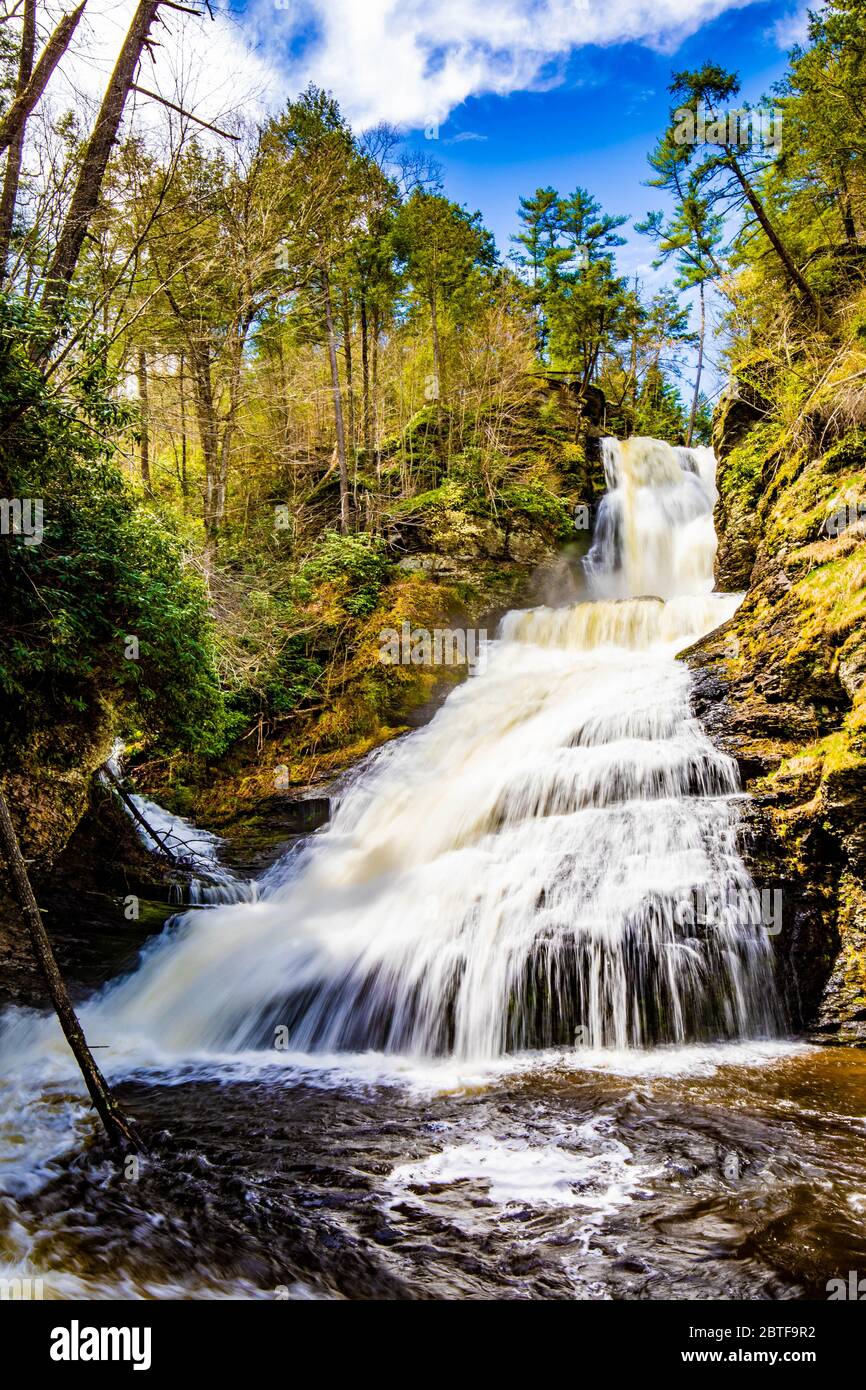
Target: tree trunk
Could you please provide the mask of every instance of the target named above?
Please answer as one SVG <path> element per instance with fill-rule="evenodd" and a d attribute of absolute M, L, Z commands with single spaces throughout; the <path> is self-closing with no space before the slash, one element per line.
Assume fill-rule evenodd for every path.
<path fill-rule="evenodd" d="M 369 330 L 367 311 L 366 295 L 362 292 L 360 303 L 360 316 L 362 371 L 362 424 L 364 448 L 368 468 L 372 461 L 373 451 L 372 423 L 370 393 Z"/>
<path fill-rule="evenodd" d="M 372 322 L 371 381 L 371 435 L 376 464 L 377 479 L 381 476 L 381 459 L 379 449 L 378 395 L 379 371 L 379 349 L 380 317 L 378 307 L 374 306 Z"/>
<path fill-rule="evenodd" d="M 846 241 L 850 244 L 857 243 L 857 235 L 850 190 L 844 167 L 839 164 L 838 171 L 838 177 L 840 193 L 839 202 L 840 212 Z"/>
<path fill-rule="evenodd" d="M 205 481 L 203 505 L 203 520 L 205 535 L 204 565 L 208 575 L 212 570 L 218 535 L 223 518 L 225 498 L 220 489 L 220 467 L 219 430 L 212 388 L 209 347 L 194 338 L 189 343 L 197 424 L 205 471 Z"/>
<path fill-rule="evenodd" d="M 439 334 L 436 296 L 435 291 L 431 294 L 430 301 L 432 338 L 436 399 L 438 403 L 445 395 L 445 386 L 443 374 L 443 364 Z"/>
<path fill-rule="evenodd" d="M 348 446 L 350 450 L 354 450 L 356 438 L 353 361 L 351 334 L 352 325 L 351 318 L 351 310 L 348 292 L 344 287 L 342 294 L 341 308 L 342 312 L 344 358 L 346 366 L 346 392 L 348 412 Z"/>
<path fill-rule="evenodd" d="M 340 498 L 341 530 L 343 534 L 348 533 L 350 522 L 349 487 L 345 430 L 340 386 L 330 280 L 326 270 L 322 274 L 322 286 L 326 321 L 329 359 L 337 443 L 340 485 Z"/>
<path fill-rule="evenodd" d="M 632 401 L 632 433 L 634 430 L 637 416 L 639 387 L 638 386 L 638 325 L 636 317 L 631 337 L 630 362 L 630 381 Z M 634 288 L 637 294 L 637 283 Z"/>
<path fill-rule="evenodd" d="M 11 105 L 0 123 L 0 153 L 7 149 L 15 139 L 22 135 L 28 119 L 41 97 L 57 65 L 66 51 L 85 8 L 86 0 L 81 3 L 71 14 L 62 17 L 50 37 L 33 71 L 23 89 L 19 89 Z M 25 13 L 25 35 L 27 22 Z"/>
<path fill-rule="evenodd" d="M 187 465 L 187 440 L 186 417 L 185 380 L 184 374 L 185 356 L 182 351 L 179 356 L 179 387 L 180 409 L 181 447 L 181 468 L 180 477 L 181 493 L 184 504 L 183 510 L 187 511 L 185 505 L 188 494 Z"/>
<path fill-rule="evenodd" d="M 761 227 L 777 254 L 783 266 L 788 281 L 808 303 L 819 321 L 821 317 L 820 305 L 812 289 L 795 264 L 789 252 L 770 221 L 759 198 L 743 172 L 736 158 L 730 153 L 730 165 Z"/>
<path fill-rule="evenodd" d="M 4 795 L 0 791 L 0 845 L 8 867 L 14 894 L 24 917 L 33 950 L 63 1032 L 82 1074 L 93 1103 L 111 1143 L 122 1152 L 143 1151 L 143 1144 L 117 1102 L 97 1065 L 89 1048 L 69 997 L 38 907 Z"/>
<path fill-rule="evenodd" d="M 106 169 L 119 129 L 126 100 L 152 24 L 161 0 L 140 0 L 138 4 L 104 96 L 94 129 L 88 142 L 68 211 L 51 261 L 46 272 L 43 306 L 57 317 L 62 310 L 92 216 L 97 206 Z"/>
<path fill-rule="evenodd" d="M 352 318 L 349 292 L 344 286 L 342 296 L 343 341 L 346 369 L 346 391 L 348 411 L 348 448 L 351 453 L 353 466 L 351 483 L 352 491 L 352 501 L 357 527 L 359 514 L 357 481 L 358 467 L 356 444 L 357 437 L 353 366 L 352 333 Z"/>
<path fill-rule="evenodd" d="M 702 280 L 699 285 L 700 301 L 700 316 L 699 349 L 694 393 L 686 441 L 686 446 L 691 448 L 699 400 L 700 386 L 702 371 L 705 337 L 705 285 Z"/>
<path fill-rule="evenodd" d="M 25 120 L 10 142 L 0 204 L 0 279 L 5 278 L 20 176 L 26 125 Z M 31 77 L 35 50 L 36 0 L 25 0 L 25 6 L 16 92 L 19 96 L 25 91 Z"/>
<path fill-rule="evenodd" d="M 107 762 L 102 770 L 133 818 L 142 828 L 146 834 L 173 865 L 177 865 L 178 857 L 159 833 L 142 814 L 131 797 L 126 791 L 121 780 Z"/>
<path fill-rule="evenodd" d="M 145 350 L 141 347 L 138 351 L 137 364 L 137 379 L 141 421 L 140 452 L 140 466 L 142 482 L 147 491 L 151 491 L 150 458 L 149 413 L 147 362 Z"/>

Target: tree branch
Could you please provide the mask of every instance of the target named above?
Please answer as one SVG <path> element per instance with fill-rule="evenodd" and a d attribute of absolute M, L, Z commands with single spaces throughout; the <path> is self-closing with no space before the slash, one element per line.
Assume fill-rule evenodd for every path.
<path fill-rule="evenodd" d="M 48 41 L 25 88 L 15 98 L 0 125 L 0 153 L 6 150 L 9 146 L 22 132 L 29 116 L 39 101 L 56 67 L 66 50 L 85 8 L 86 0 L 82 1 L 75 10 L 61 19 Z"/>

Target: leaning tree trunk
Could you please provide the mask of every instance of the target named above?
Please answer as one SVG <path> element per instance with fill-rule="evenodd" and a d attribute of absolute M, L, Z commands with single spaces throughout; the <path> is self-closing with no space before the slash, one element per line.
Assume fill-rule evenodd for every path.
<path fill-rule="evenodd" d="M 10 141 L 0 203 L 0 279 L 5 277 L 19 184 L 25 136 L 26 122 L 23 122 Z M 31 78 L 35 51 L 36 25 L 36 0 L 25 0 L 23 26 L 16 93 L 19 97 L 25 92 Z"/>
<path fill-rule="evenodd" d="M 0 153 L 6 150 L 16 138 L 23 134 L 28 118 L 40 100 L 55 69 L 65 53 L 85 8 L 85 0 L 71 13 L 62 17 L 49 38 L 26 84 L 18 89 L 17 94 L 0 122 Z M 25 43 L 27 21 L 25 16 Z"/>
<path fill-rule="evenodd" d="M 817 321 L 821 322 L 821 307 L 816 295 L 796 265 L 788 249 L 771 222 L 759 197 L 734 156 L 730 153 L 730 165 L 755 216 L 782 264 L 788 282 L 810 306 Z"/>
<path fill-rule="evenodd" d="M 88 1046 L 68 994 L 38 907 L 4 795 L 0 791 L 0 846 L 8 866 L 14 894 L 24 917 L 33 950 L 63 1032 L 82 1074 L 93 1103 L 111 1143 L 121 1151 L 143 1151 L 143 1143 L 120 1107 L 98 1067 Z"/>
<path fill-rule="evenodd" d="M 72 198 L 53 256 L 46 272 L 43 306 L 58 317 L 63 308 L 89 225 L 97 206 L 104 176 L 119 130 L 127 97 L 133 85 L 135 72 L 147 42 L 150 29 L 162 0 L 140 0 L 138 4 L 104 96 L 93 131 L 87 144 Z"/>

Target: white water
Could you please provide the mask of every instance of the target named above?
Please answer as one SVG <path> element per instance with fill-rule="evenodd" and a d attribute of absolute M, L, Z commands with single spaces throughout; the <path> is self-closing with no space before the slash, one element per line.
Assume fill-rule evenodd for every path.
<path fill-rule="evenodd" d="M 592 602 L 508 614 L 485 670 L 455 691 L 428 727 L 390 747 L 348 792 L 331 826 L 291 877 L 264 899 L 189 916 L 148 951 L 138 970 L 85 1011 L 85 1027 L 126 1055 L 199 1058 L 282 1044 L 290 1052 L 367 1052 L 483 1059 L 521 1048 L 570 1045 L 615 1048 L 767 1036 L 779 1030 L 769 940 L 759 921 L 756 892 L 736 849 L 738 781 L 734 764 L 714 749 L 689 711 L 689 675 L 675 653 L 734 613 L 737 597 L 713 595 L 714 458 L 709 450 L 676 450 L 653 440 L 604 443 L 608 489 L 588 563 Z M 694 921 L 695 897 L 707 910 Z"/>
<path fill-rule="evenodd" d="M 591 601 L 507 615 L 486 669 L 454 692 L 428 727 L 383 750 L 348 790 L 331 826 L 300 857 L 288 856 L 258 883 L 258 898 L 187 914 L 149 947 L 135 973 L 106 990 L 81 1013 L 85 1031 L 109 1077 L 143 1073 L 153 1085 L 214 1077 L 303 1080 L 325 1086 L 400 1084 L 425 1095 L 495 1084 L 507 1075 L 606 1072 L 637 1078 L 711 1075 L 721 1067 L 770 1067 L 797 1047 L 780 1041 L 768 935 L 757 922 L 757 895 L 736 849 L 738 786 L 734 765 L 714 750 L 689 712 L 689 675 L 675 653 L 734 613 L 737 597 L 713 595 L 713 455 L 636 440 L 604 445 L 608 487 L 587 567 Z M 496 1212 L 522 1202 L 566 1207 L 587 1228 L 632 1202 L 652 1176 L 615 1137 L 585 1125 L 576 1135 L 487 1134 L 455 1132 L 436 1155 L 395 1167 L 385 1185 L 396 1203 L 407 1191 L 457 1178 L 479 1184 Z M 20 1199 L 44 1186 L 71 1147 L 84 1145 L 94 1123 L 70 1055 L 53 1019 L 10 1009 L 0 1029 L 0 1190 Z M 16 1218 L 6 1227 L 0 1269 L 7 1276 L 44 1273 L 37 1232 Z M 146 806 L 152 824 L 182 839 L 210 880 L 218 867 L 218 841 Z M 78 1276 L 49 1269 L 53 1294 L 74 1294 Z M 133 1296 L 120 1277 L 104 1296 Z M 703 920 L 690 920 L 697 896 Z"/>
<path fill-rule="evenodd" d="M 258 895 L 258 887 L 253 881 L 240 879 L 220 861 L 219 852 L 224 841 L 211 831 L 197 827 L 154 802 L 137 794 L 130 794 L 129 799 L 138 811 L 141 821 L 132 817 L 125 802 L 118 801 L 129 817 L 139 838 L 150 853 L 156 854 L 165 847 L 177 859 L 179 867 L 192 875 L 183 885 L 187 901 L 192 904 L 234 903 L 255 900 Z M 122 759 L 125 746 L 122 740 L 117 739 L 107 764 L 118 780 L 123 778 Z M 111 784 L 104 773 L 100 775 L 105 786 L 111 791 Z M 175 885 L 176 892 L 181 885 Z"/>

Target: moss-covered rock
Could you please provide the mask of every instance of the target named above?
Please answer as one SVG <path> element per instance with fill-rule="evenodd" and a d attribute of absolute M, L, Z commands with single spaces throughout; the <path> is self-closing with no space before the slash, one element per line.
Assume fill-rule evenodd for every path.
<path fill-rule="evenodd" d="M 228 828 L 256 814 L 278 794 L 294 796 L 332 780 L 340 771 L 376 747 L 420 723 L 468 672 L 468 661 L 456 658 L 477 649 L 477 625 L 489 607 L 494 586 L 483 572 L 475 575 L 476 586 L 416 570 L 408 572 L 398 569 L 381 590 L 375 608 L 353 625 L 338 659 L 329 666 L 315 706 L 300 709 L 257 741 L 242 740 L 218 766 L 176 762 L 151 769 L 147 790 L 168 807 L 216 828 Z M 443 639 L 440 649 L 430 650 L 411 637 L 420 633 L 465 633 L 470 628 L 475 636 L 469 641 Z M 394 637 L 404 645 L 397 660 L 393 660 Z"/>
<path fill-rule="evenodd" d="M 866 530 L 850 500 L 866 497 L 866 463 L 861 432 L 855 428 L 819 453 L 786 444 L 786 430 L 763 421 L 739 435 L 720 459 L 717 522 L 720 540 L 717 579 L 722 589 L 750 586 L 735 618 L 684 654 L 694 672 L 694 707 L 719 745 L 736 758 L 753 799 L 748 818 L 747 851 L 759 883 L 784 887 L 784 926 L 778 944 L 787 978 L 794 1020 L 846 1039 L 866 1039 L 866 782 Z M 838 523 L 840 502 L 846 506 L 844 527 Z"/>

